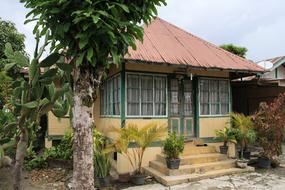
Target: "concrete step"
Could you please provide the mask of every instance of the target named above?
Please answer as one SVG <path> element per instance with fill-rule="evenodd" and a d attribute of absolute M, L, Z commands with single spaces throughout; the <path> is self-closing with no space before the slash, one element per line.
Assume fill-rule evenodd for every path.
<path fill-rule="evenodd" d="M 199 164 L 203 163 L 216 162 L 226 160 L 228 159 L 226 155 L 218 153 L 210 153 L 208 154 L 200 154 L 192 155 L 180 156 L 180 165 L 188 165 Z M 166 156 L 163 154 L 158 154 L 157 156 L 157 160 L 165 164 L 166 164 Z"/>
<path fill-rule="evenodd" d="M 182 154 L 182 156 L 192 155 L 203 154 L 217 153 L 216 148 L 213 146 L 200 146 L 202 147 L 198 146 L 190 145 L 191 144 L 187 145 L 187 143 L 184 148 L 184 150 Z"/>
<path fill-rule="evenodd" d="M 228 160 L 221 161 L 215 162 L 203 163 L 199 164 L 187 165 L 182 165 L 177 169 L 172 170 L 167 168 L 166 164 L 163 164 L 163 163 L 156 160 L 154 161 L 150 161 L 149 166 L 154 169 L 168 176 L 173 175 L 177 176 L 178 175 L 190 174 L 197 173 L 204 173 L 208 171 L 224 169 L 232 168 L 236 166 L 235 160 L 230 159 Z"/>
<path fill-rule="evenodd" d="M 254 168 L 248 166 L 248 167 L 244 169 L 236 168 L 230 168 L 218 170 L 208 171 L 204 173 L 200 174 L 194 173 L 196 174 L 190 174 L 175 176 L 168 176 L 163 173 L 158 171 L 153 168 L 149 167 L 145 167 L 144 169 L 145 173 L 152 176 L 159 182 L 166 186 L 170 186 L 179 184 L 184 183 L 198 181 L 203 179 L 219 177 L 224 175 L 228 175 L 246 172 L 249 172 L 254 171 Z"/>

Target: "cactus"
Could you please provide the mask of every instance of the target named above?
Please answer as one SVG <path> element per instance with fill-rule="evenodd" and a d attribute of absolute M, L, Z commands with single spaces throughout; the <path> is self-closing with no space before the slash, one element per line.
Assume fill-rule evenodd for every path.
<path fill-rule="evenodd" d="M 67 70 L 71 72 L 70 65 L 64 64 L 64 59 L 62 55 L 58 53 L 53 53 L 41 61 L 39 61 L 47 44 L 48 35 L 43 46 L 38 49 L 39 38 L 36 38 L 37 42 L 34 54 L 34 57 L 31 61 L 19 52 L 14 52 L 10 44 L 6 44 L 5 54 L 9 62 L 5 67 L 6 71 L 14 67 L 21 69 L 28 67 L 28 81 L 24 75 L 24 77 L 15 79 L 12 84 L 13 90 L 11 101 L 14 107 L 14 113 L 17 117 L 17 121 L 9 125 L 13 125 L 19 129 L 20 133 L 20 139 L 17 145 L 14 182 L 14 189 L 21 189 L 21 179 L 22 167 L 24 158 L 28 144 L 30 134 L 39 128 L 39 124 L 41 116 L 46 114 L 50 111 L 54 113 L 55 116 L 62 117 L 68 113 L 70 104 L 72 104 L 71 93 L 69 82 L 69 76 Z M 55 81 L 60 84 L 59 88 L 55 85 Z M 63 98 L 64 94 L 68 98 Z"/>

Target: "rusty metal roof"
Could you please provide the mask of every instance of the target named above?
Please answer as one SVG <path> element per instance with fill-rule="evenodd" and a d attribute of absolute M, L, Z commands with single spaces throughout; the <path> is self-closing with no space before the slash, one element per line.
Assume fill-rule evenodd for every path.
<path fill-rule="evenodd" d="M 254 72 L 261 72 L 264 70 L 254 63 L 245 59 L 241 58 L 214 45 L 179 28 L 160 18 L 155 18 L 148 26 L 144 25 L 144 39 L 143 43 L 136 41 L 137 50 L 133 50 L 129 47 L 129 53 L 124 59 L 142 62 L 148 62 L 161 64 L 164 63 L 176 65 L 184 65 L 196 68 L 215 69 L 220 69 L 241 71 Z"/>

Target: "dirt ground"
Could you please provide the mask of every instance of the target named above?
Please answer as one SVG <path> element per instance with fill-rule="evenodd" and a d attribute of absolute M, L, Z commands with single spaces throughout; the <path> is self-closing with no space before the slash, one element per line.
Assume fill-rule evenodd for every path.
<path fill-rule="evenodd" d="M 30 172 L 26 172 L 26 170 L 23 174 L 23 189 L 26 190 L 63 190 L 67 189 L 66 186 L 66 181 L 70 179 L 71 178 L 70 174 L 71 173 L 61 169 L 47 169 L 45 170 L 39 170 L 41 171 L 34 170 Z M 2 168 L 0 171 L 0 190 L 11 190 L 13 189 L 12 182 L 12 168 Z"/>

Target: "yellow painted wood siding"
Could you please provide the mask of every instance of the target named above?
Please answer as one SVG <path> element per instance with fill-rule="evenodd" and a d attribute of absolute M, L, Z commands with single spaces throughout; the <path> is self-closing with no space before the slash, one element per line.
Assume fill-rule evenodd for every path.
<path fill-rule="evenodd" d="M 211 137 L 215 137 L 215 130 L 223 129 L 225 127 L 229 127 L 230 125 L 230 116 L 226 116 L 224 117 L 203 117 L 199 118 L 199 124 L 200 132 L 199 137 L 202 138 Z"/>
<path fill-rule="evenodd" d="M 63 135 L 67 132 L 69 132 L 71 131 L 70 122 L 69 118 L 58 118 L 55 116 L 54 116 L 52 112 L 49 112 L 48 115 L 48 136 L 58 136 Z"/>

